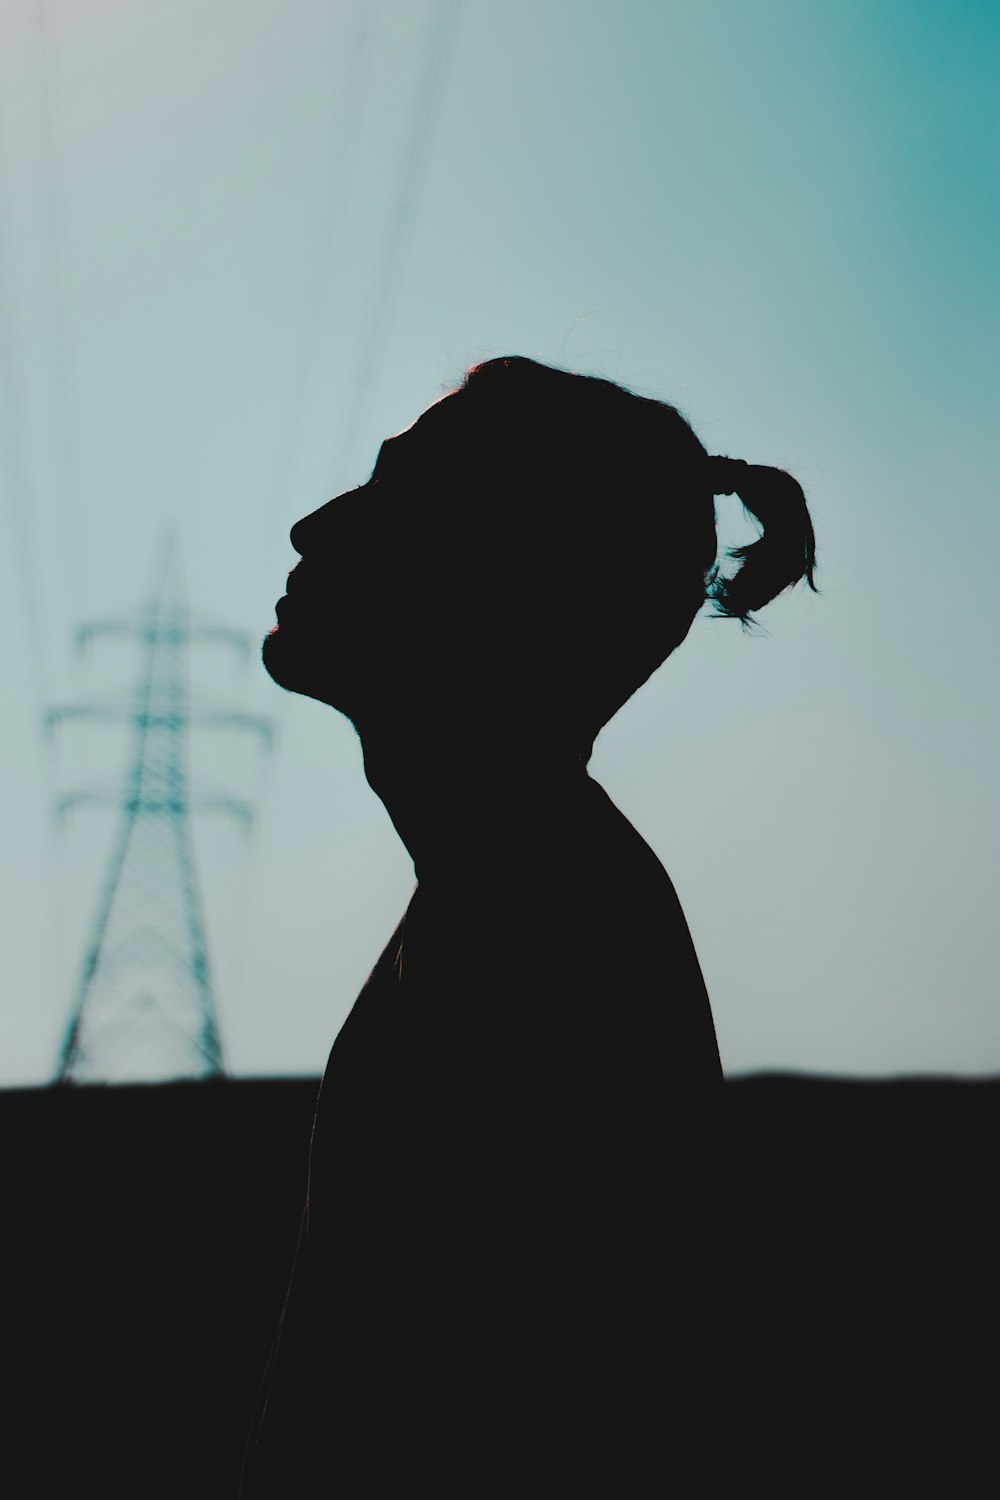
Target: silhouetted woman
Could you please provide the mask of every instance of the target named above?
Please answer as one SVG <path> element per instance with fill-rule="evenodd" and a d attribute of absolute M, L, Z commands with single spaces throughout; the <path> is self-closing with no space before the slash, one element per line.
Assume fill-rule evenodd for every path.
<path fill-rule="evenodd" d="M 559 1492 L 592 1480 L 610 1492 L 648 1473 L 698 1420 L 690 1380 L 710 1338 L 697 1190 L 708 1118 L 723 1079 L 708 998 L 681 907 L 663 866 L 586 770 L 597 731 L 683 640 L 704 602 L 741 621 L 814 569 L 814 537 L 801 488 L 783 471 L 709 455 L 677 410 L 612 384 L 512 357 L 476 366 L 459 388 L 382 446 L 370 481 L 295 524 L 290 537 L 300 556 L 263 653 L 273 679 L 347 713 L 361 737 L 366 774 L 413 858 L 418 883 L 410 905 L 336 1039 L 319 1097 L 311 1151 L 309 1196 L 289 1301 L 249 1462 L 249 1495 L 397 1493 L 399 1483 L 455 1494 Z M 730 578 L 717 571 L 714 495 L 736 493 L 764 528 Z"/>

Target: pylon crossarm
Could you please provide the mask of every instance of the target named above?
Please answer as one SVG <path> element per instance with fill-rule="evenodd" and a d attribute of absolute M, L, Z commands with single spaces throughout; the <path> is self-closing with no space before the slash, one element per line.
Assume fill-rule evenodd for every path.
<path fill-rule="evenodd" d="M 131 637 L 145 634 L 149 627 L 139 618 L 124 617 L 111 620 L 85 622 L 78 627 L 76 634 L 77 649 L 83 651 L 94 636 Z"/>
<path fill-rule="evenodd" d="M 249 656 L 251 638 L 248 632 L 225 626 L 208 623 L 192 626 L 189 632 L 189 638 L 193 641 L 209 644 L 223 644 L 231 646 L 245 656 Z"/>
<path fill-rule="evenodd" d="M 179 613 L 175 621 L 168 618 L 152 619 L 147 615 L 86 622 L 77 628 L 76 639 L 78 649 L 83 650 L 94 637 L 129 638 L 148 638 L 153 635 L 158 640 L 181 644 L 192 642 L 228 645 L 248 656 L 252 638 L 247 631 L 205 618 L 192 623 L 189 613 Z"/>
<path fill-rule="evenodd" d="M 117 803 L 121 816 L 84 957 L 72 1016 L 63 1045 L 59 1077 L 65 1083 L 219 1076 L 223 1072 L 222 1049 L 190 827 L 194 810 L 225 812 L 250 824 L 250 804 L 224 789 L 189 784 L 185 742 L 192 727 L 252 730 L 269 743 L 273 732 L 268 719 L 217 700 L 190 700 L 187 656 L 193 641 L 247 648 L 249 636 L 207 613 L 192 614 L 185 599 L 175 539 L 168 544 L 155 594 L 141 611 L 126 618 L 87 621 L 77 634 L 81 647 L 95 636 L 136 640 L 143 659 L 133 693 L 124 701 L 87 702 L 53 707 L 46 716 L 47 729 L 65 721 L 123 724 L 134 732 L 131 766 L 116 795 L 97 785 L 70 790 L 59 801 L 60 813 L 82 804 Z"/>
<path fill-rule="evenodd" d="M 188 715 L 188 721 L 192 727 L 219 729 L 247 729 L 258 732 L 266 746 L 270 746 L 273 738 L 273 727 L 270 720 L 265 717 L 236 710 L 217 710 L 196 708 Z"/>
<path fill-rule="evenodd" d="M 155 798 L 143 796 L 126 797 L 124 801 L 119 793 L 82 790 L 63 794 L 56 802 L 57 816 L 62 819 L 75 808 L 82 805 L 103 805 L 124 806 L 129 816 L 164 814 L 183 816 L 189 811 L 221 812 L 232 815 L 249 827 L 253 821 L 252 807 L 248 801 L 223 794 L 205 793 L 172 798 Z"/>
<path fill-rule="evenodd" d="M 188 604 L 187 615 L 191 641 L 197 640 L 227 644 L 249 653 L 251 646 L 260 644 L 257 633 L 233 625 L 210 608 Z"/>
<path fill-rule="evenodd" d="M 56 805 L 57 815 L 60 821 L 64 820 L 67 814 L 76 807 L 83 805 L 120 805 L 120 794 L 116 791 L 82 790 L 65 793 L 58 798 Z"/>
<path fill-rule="evenodd" d="M 234 714 L 252 717 L 262 723 L 270 723 L 269 719 L 262 715 L 248 715 L 239 700 L 214 690 L 208 695 L 194 685 L 188 688 L 186 700 L 191 713 L 209 712 L 219 714 Z"/>
<path fill-rule="evenodd" d="M 229 797 L 223 794 L 204 794 L 192 796 L 189 800 L 189 804 L 193 810 L 226 813 L 235 817 L 248 828 L 252 826 L 253 816 L 251 805 L 246 800 Z"/>
<path fill-rule="evenodd" d="M 132 719 L 135 715 L 135 708 L 129 703 L 116 704 L 80 703 L 53 707 L 46 711 L 44 722 L 46 730 L 50 731 L 61 722 L 68 720 L 89 720 L 97 722 L 120 722 Z"/>

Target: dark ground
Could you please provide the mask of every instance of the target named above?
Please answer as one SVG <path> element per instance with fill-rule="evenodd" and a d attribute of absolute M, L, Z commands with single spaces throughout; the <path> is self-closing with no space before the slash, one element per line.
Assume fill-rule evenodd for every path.
<path fill-rule="evenodd" d="M 718 1443 L 701 1474 L 669 1488 L 681 1497 L 749 1489 L 800 1495 L 901 1493 L 911 1488 L 958 1497 L 992 1491 L 997 1398 L 997 1253 L 996 1166 L 1000 1081 L 914 1080 L 876 1082 L 775 1075 L 733 1080 L 724 1089 L 724 1156 L 715 1224 L 721 1316 L 716 1379 L 704 1399 L 718 1414 Z M 4 1369 L 12 1387 L 4 1404 L 7 1495 L 235 1496 L 243 1439 L 286 1284 L 304 1192 L 308 1137 L 317 1079 L 184 1084 L 144 1088 L 37 1089 L 0 1093 L 4 1186 Z M 664 1420 L 665 1471 L 669 1473 L 669 1422 Z"/>

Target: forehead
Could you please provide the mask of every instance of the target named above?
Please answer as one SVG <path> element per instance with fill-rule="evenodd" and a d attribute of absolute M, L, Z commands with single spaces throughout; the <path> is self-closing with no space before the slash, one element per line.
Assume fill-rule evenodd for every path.
<path fill-rule="evenodd" d="M 455 456 L 467 424 L 461 420 L 461 406 L 455 399 L 462 392 L 455 392 L 438 400 L 417 417 L 410 426 L 384 440 L 379 450 L 375 471 L 379 476 L 448 464 Z"/>

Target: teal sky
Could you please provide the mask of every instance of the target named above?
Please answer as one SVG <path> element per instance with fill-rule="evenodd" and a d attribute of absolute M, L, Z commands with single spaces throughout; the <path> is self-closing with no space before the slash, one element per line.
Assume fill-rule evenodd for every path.
<path fill-rule="evenodd" d="M 51 1076 L 115 827 L 109 813 L 82 810 L 59 832 L 51 811 L 58 791 L 123 771 L 130 747 L 121 731 L 78 727 L 48 746 L 39 728 L 46 704 L 125 692 L 140 663 L 129 647 L 70 650 L 77 621 L 126 613 L 147 593 L 166 525 L 178 525 L 190 597 L 260 640 L 294 558 L 286 533 L 294 519 L 369 473 L 380 439 L 407 424 L 472 362 L 508 351 L 603 375 L 679 405 L 710 450 L 788 467 L 806 487 L 818 531 L 821 596 L 797 592 L 768 609 L 758 638 L 709 617 L 601 735 L 591 769 L 671 871 L 699 949 L 728 1073 L 775 1068 L 863 1074 L 1000 1071 L 997 977 L 997 476 L 1000 11 L 986 0 L 463 0 L 87 0 L 5 0 L 0 13 L 0 685 L 5 713 L 0 801 L 0 1085 L 41 1083 Z M 363 776 L 355 733 L 334 712 L 276 690 L 258 666 L 204 651 L 191 668 L 202 691 L 276 718 L 279 746 L 266 763 L 254 745 L 204 738 L 192 746 L 193 768 L 257 802 L 255 834 L 199 822 L 196 835 L 226 1056 L 235 1074 L 319 1072 L 340 1022 L 409 897 L 413 867 Z M 722 541 L 744 538 L 735 500 L 719 500 Z"/>

